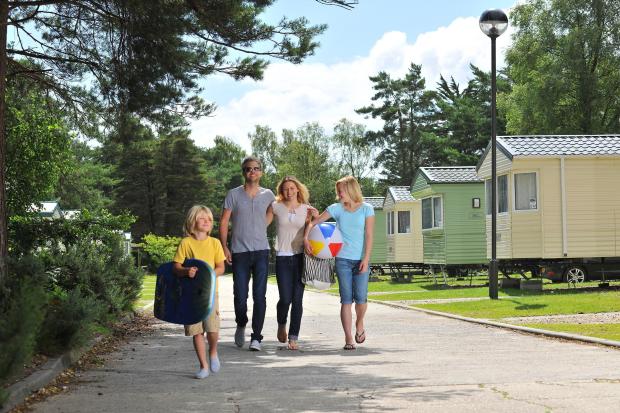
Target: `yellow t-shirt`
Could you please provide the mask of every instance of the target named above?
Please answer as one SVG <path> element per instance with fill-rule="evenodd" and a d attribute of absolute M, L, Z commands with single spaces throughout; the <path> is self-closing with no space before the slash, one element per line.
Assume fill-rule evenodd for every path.
<path fill-rule="evenodd" d="M 199 259 L 206 262 L 215 270 L 215 264 L 225 261 L 225 257 L 220 240 L 213 237 L 208 237 L 204 240 L 197 240 L 192 237 L 186 237 L 181 240 L 174 257 L 172 261 L 182 264 L 187 259 Z"/>

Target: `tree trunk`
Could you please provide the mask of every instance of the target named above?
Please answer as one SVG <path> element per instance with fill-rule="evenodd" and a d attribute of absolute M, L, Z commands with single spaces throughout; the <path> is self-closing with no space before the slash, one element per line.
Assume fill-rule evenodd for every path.
<path fill-rule="evenodd" d="M 6 188 L 5 175 L 6 169 L 6 83 L 8 60 L 6 49 L 7 43 L 8 7 L 8 1 L 0 1 L 0 290 L 6 281 L 7 271 L 8 243 Z"/>

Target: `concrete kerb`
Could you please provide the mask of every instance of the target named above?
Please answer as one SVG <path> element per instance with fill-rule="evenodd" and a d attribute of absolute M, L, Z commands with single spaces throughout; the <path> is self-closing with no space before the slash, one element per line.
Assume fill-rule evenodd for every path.
<path fill-rule="evenodd" d="M 0 408 L 0 413 L 6 413 L 18 405 L 24 402 L 27 397 L 50 383 L 62 372 L 73 365 L 88 351 L 101 341 L 103 337 L 96 337 L 87 344 L 77 349 L 70 350 L 58 357 L 50 359 L 31 374 L 15 383 L 7 388 L 8 396 L 6 401 Z M 133 318 L 133 312 L 121 319 L 125 322 Z"/>
<path fill-rule="evenodd" d="M 471 318 L 458 315 L 431 310 L 417 307 L 399 303 L 369 299 L 368 301 L 379 304 L 400 308 L 422 312 L 429 314 L 478 324 L 487 325 L 499 328 L 514 330 L 530 334 L 539 335 L 570 340 L 603 345 L 620 349 L 620 341 L 609 340 L 592 337 L 583 336 L 575 334 L 565 333 L 509 324 L 482 319 Z"/>

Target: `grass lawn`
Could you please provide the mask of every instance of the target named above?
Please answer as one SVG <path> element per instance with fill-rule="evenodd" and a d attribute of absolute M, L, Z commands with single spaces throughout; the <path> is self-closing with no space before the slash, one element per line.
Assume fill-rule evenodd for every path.
<path fill-rule="evenodd" d="M 152 304 L 154 300 L 154 296 L 156 280 L 156 275 L 152 274 L 146 274 L 143 279 L 142 290 L 140 294 L 138 299 L 134 305 L 134 309 L 138 310 Z"/>
<path fill-rule="evenodd" d="M 553 290 L 536 294 L 530 293 L 526 295 L 505 297 L 498 300 L 488 300 L 416 305 L 418 307 L 461 315 L 474 318 L 481 318 L 496 319 L 508 317 L 521 317 L 545 315 L 590 313 L 605 312 L 615 312 L 620 311 L 620 292 L 616 291 L 591 291 L 570 289 L 572 290 Z"/>
<path fill-rule="evenodd" d="M 601 338 L 611 340 L 620 341 L 620 324 L 572 324 L 559 323 L 555 324 L 518 324 L 524 326 L 558 332 L 562 332 L 571 333 L 593 337 Z"/>

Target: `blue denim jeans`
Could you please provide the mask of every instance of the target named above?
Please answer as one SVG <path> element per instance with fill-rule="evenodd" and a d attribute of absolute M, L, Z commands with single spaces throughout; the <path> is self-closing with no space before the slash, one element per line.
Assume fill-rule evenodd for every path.
<path fill-rule="evenodd" d="M 277 321 L 279 325 L 286 325 L 289 308 L 291 306 L 290 322 L 288 334 L 290 339 L 297 340 L 298 338 L 303 310 L 302 304 L 305 286 L 302 282 L 303 262 L 303 253 L 290 256 L 276 256 L 276 275 L 279 293 L 279 300 L 277 304 Z"/>
<path fill-rule="evenodd" d="M 369 270 L 362 273 L 358 272 L 361 260 L 352 260 L 344 258 L 340 258 L 336 257 L 335 262 L 335 267 L 339 285 L 339 291 L 341 299 L 341 304 L 351 304 L 354 302 L 358 304 L 365 304 L 367 301 Z"/>
<path fill-rule="evenodd" d="M 252 319 L 252 330 L 251 339 L 254 340 L 262 341 L 263 336 L 261 335 L 266 311 L 266 296 L 268 269 L 269 250 L 256 251 L 237 253 L 232 254 L 233 287 L 235 314 L 235 319 L 237 326 L 244 327 L 248 323 L 247 308 L 247 301 L 249 289 L 249 282 L 251 276 L 253 280 L 252 285 L 253 310 Z"/>

